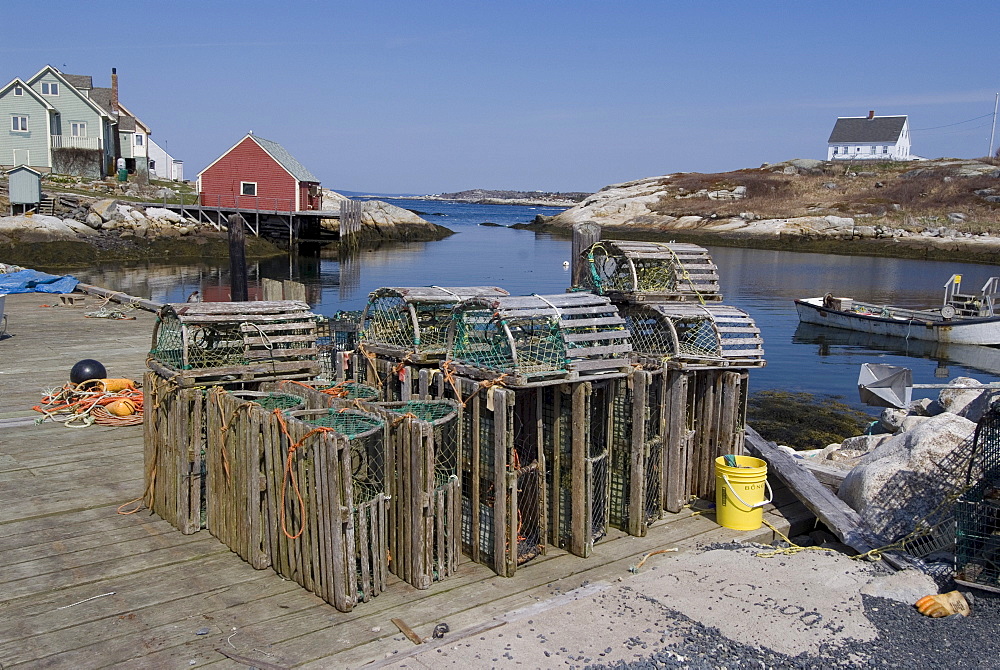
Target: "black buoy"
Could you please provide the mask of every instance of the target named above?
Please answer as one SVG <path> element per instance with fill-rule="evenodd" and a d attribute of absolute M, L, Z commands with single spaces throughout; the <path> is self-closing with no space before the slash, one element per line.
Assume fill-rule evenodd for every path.
<path fill-rule="evenodd" d="M 70 374 L 70 381 L 74 384 L 78 384 L 93 379 L 101 379 L 106 378 L 107 374 L 105 367 L 98 361 L 91 359 L 85 359 L 76 363 L 72 368 Z"/>

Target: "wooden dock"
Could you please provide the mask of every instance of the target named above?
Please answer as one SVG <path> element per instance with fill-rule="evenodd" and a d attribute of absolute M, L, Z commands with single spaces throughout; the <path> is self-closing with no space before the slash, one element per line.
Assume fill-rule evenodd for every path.
<path fill-rule="evenodd" d="M 630 579 L 629 567 L 648 551 L 679 546 L 680 552 L 669 560 L 682 566 L 684 554 L 706 543 L 741 539 L 771 542 L 770 529 L 743 533 L 718 527 L 709 515 L 669 514 L 640 539 L 617 531 L 596 543 L 591 557 L 583 559 L 554 548 L 519 569 L 514 578 L 499 577 L 482 565 L 463 560 L 455 575 L 422 591 L 392 577 L 387 591 L 345 614 L 271 570 L 255 570 L 205 530 L 185 536 L 146 509 L 131 515 L 119 514 L 119 506 L 143 495 L 142 426 L 70 428 L 49 421 L 37 426 L 32 408 L 45 390 L 64 385 L 74 362 L 87 357 L 103 361 L 110 376 L 141 379 L 155 320 L 154 315 L 136 308 L 133 321 L 84 317 L 104 301 L 93 295 L 76 307 L 47 307 L 60 301 L 55 295 L 29 294 L 6 297 L 9 337 L 0 341 L 0 659 L 1 667 L 104 668 L 246 668 L 355 668 L 414 648 L 390 620 L 400 618 L 421 638 L 428 638 L 436 624 L 446 622 L 452 631 L 444 638 L 449 643 L 483 628 L 507 612 L 546 601 L 586 583 Z M 784 532 L 801 532 L 812 525 L 813 516 L 787 493 L 776 492 L 779 497 L 765 518 Z"/>

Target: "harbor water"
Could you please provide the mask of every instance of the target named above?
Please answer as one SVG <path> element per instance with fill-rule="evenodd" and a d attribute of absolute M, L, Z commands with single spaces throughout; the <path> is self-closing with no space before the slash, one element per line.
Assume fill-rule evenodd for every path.
<path fill-rule="evenodd" d="M 873 302 L 910 307 L 940 306 L 946 281 L 955 273 L 963 274 L 963 290 L 975 293 L 991 275 L 1000 274 L 997 266 L 873 257 L 858 257 L 708 246 L 718 267 L 725 301 L 749 312 L 762 330 L 767 366 L 751 372 L 751 390 L 776 389 L 832 396 L 859 408 L 856 384 L 861 363 L 872 362 L 911 367 L 914 383 L 940 383 L 957 376 L 971 376 L 987 383 L 1000 377 L 1000 349 L 965 345 L 946 345 L 799 325 L 793 299 L 831 294 Z M 456 234 L 437 242 L 396 244 L 360 252 L 345 259 L 321 254 L 318 258 L 286 257 L 251 264 L 251 284 L 262 278 L 289 279 L 305 283 L 309 300 L 317 314 L 362 309 L 370 291 L 382 286 L 450 286 L 497 285 L 513 294 L 560 293 L 569 287 L 570 240 L 505 227 L 530 221 L 538 214 L 553 214 L 559 209 L 505 205 L 482 205 L 422 200 L 390 200 L 393 204 L 421 212 L 424 219 L 453 229 Z M 228 262 L 213 264 L 176 265 L 151 263 L 100 265 L 68 269 L 80 280 L 164 302 L 181 302 L 196 288 L 212 301 L 228 298 Z"/>

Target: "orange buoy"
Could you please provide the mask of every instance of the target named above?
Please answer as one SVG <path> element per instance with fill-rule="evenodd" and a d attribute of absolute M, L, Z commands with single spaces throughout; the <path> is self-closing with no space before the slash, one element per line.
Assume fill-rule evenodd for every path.
<path fill-rule="evenodd" d="M 136 404 L 131 399 L 126 398 L 117 400 L 107 405 L 105 409 L 110 413 L 118 417 L 130 416 L 136 412 Z"/>

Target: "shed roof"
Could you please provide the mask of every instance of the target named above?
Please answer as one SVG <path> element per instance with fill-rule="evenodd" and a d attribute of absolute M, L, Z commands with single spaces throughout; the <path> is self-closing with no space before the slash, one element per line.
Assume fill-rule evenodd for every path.
<path fill-rule="evenodd" d="M 9 176 L 17 172 L 29 172 L 39 177 L 41 176 L 41 172 L 35 170 L 27 166 L 22 164 L 11 169 L 5 173 Z"/>
<path fill-rule="evenodd" d="M 827 143 L 897 142 L 908 117 L 904 116 L 876 116 L 872 118 L 864 117 L 839 117 Z"/>
<path fill-rule="evenodd" d="M 295 179 L 301 182 L 314 182 L 319 183 L 320 180 L 316 177 L 286 150 L 279 143 L 251 134 L 247 135 L 254 141 L 289 172 Z"/>

